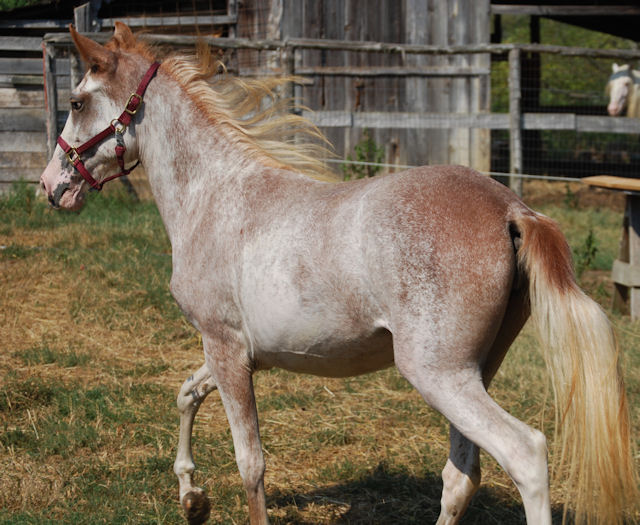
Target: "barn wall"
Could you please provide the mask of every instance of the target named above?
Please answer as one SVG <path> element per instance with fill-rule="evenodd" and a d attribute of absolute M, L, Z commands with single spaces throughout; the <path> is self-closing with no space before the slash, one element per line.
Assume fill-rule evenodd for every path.
<path fill-rule="evenodd" d="M 38 39 L 3 37 L 0 41 L 0 191 L 10 187 L 15 180 L 37 180 L 46 163 L 46 140 L 45 125 L 46 119 L 42 75 L 42 58 L 36 57 L 40 49 Z"/>
<path fill-rule="evenodd" d="M 361 0 L 247 0 L 241 4 L 239 16 L 239 36 L 255 38 L 312 38 L 442 45 L 489 43 L 490 17 L 489 0 L 369 0 L 365 3 Z M 312 84 L 298 89 L 296 94 L 311 110 L 382 111 L 475 113 L 489 111 L 489 74 L 480 76 L 429 77 L 425 76 L 312 76 Z M 413 164 L 459 163 L 488 171 L 490 166 L 490 135 L 488 130 L 419 130 L 378 129 L 370 131 L 376 143 L 384 147 L 386 161 L 392 163 Z M 486 55 L 426 56 L 318 50 L 303 50 L 296 53 L 296 68 L 314 66 L 347 66 L 356 68 L 370 66 L 481 66 L 489 70 L 490 58 Z M 323 129 L 335 147 L 338 157 L 345 157 L 363 137 L 364 129 L 334 128 Z M 264 60 L 254 58 L 255 64 L 268 68 Z M 251 24 L 242 24 L 243 20 L 250 20 Z"/>
<path fill-rule="evenodd" d="M 487 43 L 489 39 L 489 0 L 242 0 L 228 0 L 229 33 L 242 38 L 284 40 L 297 37 L 361 41 L 372 41 L 444 45 L 471 43 Z M 475 77 L 367 76 L 309 75 L 310 84 L 297 88 L 296 95 L 311 109 L 361 112 L 458 113 L 489 111 L 489 74 Z M 20 178 L 36 181 L 46 162 L 46 112 L 43 86 L 40 41 L 34 37 L 14 37 L 26 39 L 21 43 L 11 42 L 8 50 L 0 47 L 0 187 Z M 484 130 L 416 130 L 379 128 L 370 130 L 375 142 L 384 148 L 386 162 L 397 164 L 460 163 L 489 170 L 489 132 Z M 346 66 L 350 68 L 416 66 L 489 66 L 489 55 L 449 56 L 429 56 L 305 49 L 296 51 L 293 59 L 297 68 L 316 66 Z M 279 51 L 262 51 L 240 50 L 232 54 L 231 67 L 241 74 L 269 73 L 281 74 L 286 72 L 284 58 Z M 324 129 L 340 158 L 353 153 L 354 147 L 363 137 L 364 129 L 331 127 Z M 69 58 L 60 56 L 54 67 L 58 98 L 58 127 L 65 119 L 69 89 Z"/>

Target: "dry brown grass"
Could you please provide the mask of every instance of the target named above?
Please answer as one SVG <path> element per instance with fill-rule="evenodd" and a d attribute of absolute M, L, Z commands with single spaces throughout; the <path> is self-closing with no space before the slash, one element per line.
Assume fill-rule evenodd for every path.
<path fill-rule="evenodd" d="M 171 469 L 177 438 L 177 419 L 173 399 L 183 380 L 202 363 L 199 337 L 167 298 L 160 301 L 148 299 L 168 288 L 166 245 L 159 220 L 147 208 L 130 212 L 151 214 L 148 236 L 121 247 L 108 234 L 137 235 L 141 228 L 122 223 L 103 225 L 90 215 L 29 228 L 18 224 L 0 229 L 0 245 L 25 248 L 15 256 L 0 256 L 0 523 L 122 523 L 180 523 L 177 487 Z M 274 371 L 256 374 L 255 381 L 267 470 L 265 481 L 270 515 L 275 523 L 401 523 L 434 522 L 439 512 L 440 472 L 448 452 L 448 426 L 441 416 L 429 409 L 394 369 L 346 380 L 317 378 Z M 217 393 L 213 393 L 200 410 L 195 430 L 196 479 L 212 496 L 212 523 L 242 523 L 246 517 L 246 503 L 234 459 L 229 430 Z M 503 365 L 492 390 L 497 401 L 510 412 L 551 434 L 552 408 L 545 407 L 546 375 L 530 334 L 526 331 Z M 483 455 L 483 487 L 473 502 L 465 523 L 524 523 L 519 495 L 508 478 L 490 457 Z M 640 422 L 639 325 L 617 317 L 630 369 L 630 393 L 636 436 Z M 152 275 L 141 284 L 139 272 L 125 269 L 138 264 Z M 556 512 L 563 495 L 553 491 Z M 109 264 L 124 253 L 121 267 Z M 155 246 L 146 252 L 145 242 Z"/>

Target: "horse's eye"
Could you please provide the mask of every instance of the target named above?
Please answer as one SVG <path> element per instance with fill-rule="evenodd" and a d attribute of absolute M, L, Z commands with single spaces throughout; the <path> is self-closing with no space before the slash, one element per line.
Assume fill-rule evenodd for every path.
<path fill-rule="evenodd" d="M 72 98 L 71 100 L 70 98 L 70 104 L 73 111 L 80 111 L 83 107 L 83 103 L 81 100 Z"/>

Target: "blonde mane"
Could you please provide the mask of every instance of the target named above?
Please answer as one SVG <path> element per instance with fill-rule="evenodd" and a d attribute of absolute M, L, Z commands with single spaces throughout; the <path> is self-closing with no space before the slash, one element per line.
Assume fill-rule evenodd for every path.
<path fill-rule="evenodd" d="M 212 55 L 210 47 L 203 42 L 198 42 L 195 53 L 189 54 L 172 53 L 162 59 L 162 69 L 176 80 L 202 113 L 216 126 L 224 126 L 237 146 L 243 148 L 248 157 L 257 158 L 266 165 L 300 172 L 312 178 L 329 181 L 337 181 L 336 177 L 326 166 L 322 159 L 332 155 L 329 142 L 315 125 L 305 118 L 291 112 L 299 108 L 293 101 L 282 98 L 280 94 L 285 86 L 297 79 L 288 77 L 255 79 L 233 77 L 227 73 L 223 64 Z M 137 39 L 132 42 L 111 42 L 112 46 L 123 48 L 149 58 L 157 59 L 161 52 L 155 51 L 147 44 Z"/>

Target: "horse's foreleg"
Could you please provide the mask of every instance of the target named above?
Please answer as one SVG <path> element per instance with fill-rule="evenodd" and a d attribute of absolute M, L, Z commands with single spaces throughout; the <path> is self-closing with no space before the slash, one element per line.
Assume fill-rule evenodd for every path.
<path fill-rule="evenodd" d="M 259 433 L 258 419 L 252 379 L 252 373 L 248 365 L 237 357 L 241 352 L 230 351 L 226 356 L 216 352 L 211 354 L 211 364 L 218 388 L 228 419 L 232 435 L 237 465 L 247 494 L 250 520 L 251 525 L 264 525 L 268 524 L 263 477 L 264 477 L 265 465 Z"/>
<path fill-rule="evenodd" d="M 459 522 L 480 484 L 481 475 L 479 461 L 479 450 L 477 446 L 466 438 L 451 424 L 450 431 L 450 454 L 442 473 L 443 489 L 441 500 L 441 512 L 436 525 L 453 525 Z"/>
<path fill-rule="evenodd" d="M 180 415 L 180 427 L 178 448 L 173 470 L 179 479 L 179 487 L 180 501 L 190 525 L 204 523 L 208 518 L 210 510 L 209 502 L 203 490 L 192 485 L 192 475 L 195 469 L 192 453 L 191 441 L 193 422 L 199 407 L 207 395 L 216 388 L 215 384 L 207 366 L 203 365 L 198 371 L 183 383 L 177 399 L 177 404 Z"/>

